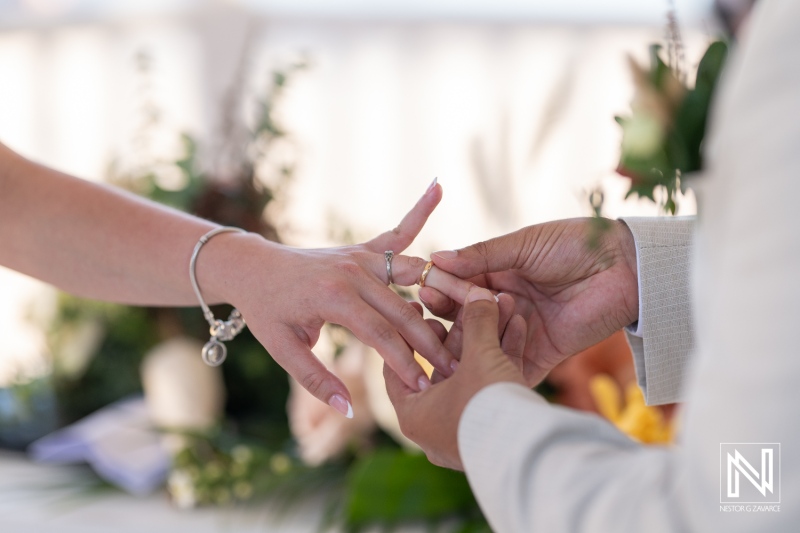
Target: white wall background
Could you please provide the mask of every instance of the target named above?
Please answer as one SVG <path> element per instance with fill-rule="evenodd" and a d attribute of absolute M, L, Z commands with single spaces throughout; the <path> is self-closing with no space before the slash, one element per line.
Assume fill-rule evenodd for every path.
<path fill-rule="evenodd" d="M 426 255 L 437 248 L 460 246 L 540 221 L 589 214 L 583 191 L 601 181 L 606 186 L 608 215 L 656 213 L 648 204 L 621 201 L 625 182 L 613 174 L 620 136 L 612 115 L 625 112 L 632 92 L 624 56 L 629 53 L 645 61 L 647 44 L 662 39 L 664 4 L 647 16 L 641 2 L 612 4 L 639 6 L 633 15 L 622 8 L 615 24 L 586 8 L 580 16 L 602 18 L 602 24 L 535 21 L 542 13 L 509 0 L 493 4 L 475 0 L 450 18 L 426 10 L 429 3 L 411 2 L 402 17 L 358 18 L 357 13 L 372 14 L 368 4 L 351 0 L 327 19 L 312 9 L 316 2 L 272 2 L 275 13 L 295 7 L 295 12 L 267 17 L 263 1 L 245 9 L 222 2 L 182 11 L 184 2 L 168 2 L 153 12 L 103 14 L 86 6 L 93 3 L 63 0 L 54 15 L 33 14 L 8 0 L 0 0 L 0 73 L 0 140 L 23 154 L 88 179 L 101 179 L 113 155 L 126 152 L 138 121 L 137 78 L 133 58 L 137 50 L 148 49 L 154 59 L 153 96 L 165 115 L 156 148 L 166 154 L 175 150 L 178 131 L 189 130 L 211 144 L 216 129 L 221 95 L 230 85 L 248 26 L 258 27 L 249 78 L 253 88 L 262 83 L 268 70 L 307 52 L 314 66 L 296 77 L 282 109 L 283 120 L 301 148 L 301 165 L 288 195 L 283 221 L 290 241 L 300 245 L 327 244 L 332 217 L 366 237 L 392 227 L 436 176 L 444 186 L 446 196 L 411 252 Z M 20 368 L 38 369 L 44 348 L 41 334 L 26 317 L 48 289 L 18 274 L 0 268 L 0 337 L 6 340 L 0 356 L 0 387 Z M 684 31 L 690 65 L 694 65 L 710 37 L 703 23 L 693 23 Z M 296 11 L 311 6 L 308 17 Z M 548 20 L 565 18 L 556 11 Z M 451 11 L 455 3 L 438 3 Z M 684 213 L 695 209 L 689 200 Z"/>

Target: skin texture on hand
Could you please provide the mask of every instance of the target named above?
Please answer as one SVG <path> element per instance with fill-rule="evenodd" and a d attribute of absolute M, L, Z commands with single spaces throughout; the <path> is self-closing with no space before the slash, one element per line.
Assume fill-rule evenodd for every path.
<path fill-rule="evenodd" d="M 324 321 L 348 327 L 363 342 L 376 349 L 407 386 L 416 391 L 430 386 L 430 381 L 413 357 L 414 350 L 428 360 L 441 375 L 449 376 L 454 355 L 446 349 L 435 332 L 414 306 L 388 288 L 384 250 L 394 250 L 393 279 L 397 285 L 412 285 L 416 283 L 426 263 L 423 259 L 399 255 L 414 239 L 441 198 L 441 186 L 433 185 L 397 227 L 363 244 L 331 249 L 301 250 L 270 243 L 266 249 L 262 238 L 232 234 L 227 239 L 227 246 L 250 246 L 251 252 L 238 254 L 247 261 L 239 267 L 242 276 L 215 290 L 224 295 L 241 311 L 253 333 L 281 366 L 312 394 L 345 414 L 348 406 L 339 400 L 350 402 L 350 395 L 343 383 L 314 356 L 311 349 L 316 343 Z M 468 283 L 442 272 L 450 284 L 469 287 Z M 239 238 L 241 245 L 232 244 Z"/>
<path fill-rule="evenodd" d="M 239 308 L 253 333 L 280 365 L 315 396 L 347 415 L 350 396 L 343 384 L 318 361 L 311 351 L 326 320 L 350 328 L 361 340 L 377 349 L 410 388 L 417 390 L 429 384 L 421 368 L 414 362 L 412 348 L 428 359 L 441 374 L 450 375 L 453 357 L 414 308 L 388 288 L 384 251 L 394 250 L 393 275 L 396 284 L 412 285 L 418 280 L 426 261 L 398 255 L 413 241 L 442 197 L 442 188 L 434 182 L 397 228 L 361 245 L 323 250 L 301 250 L 273 243 L 253 234 L 223 233 L 208 241 L 198 258 L 196 275 L 207 303 L 229 302 Z M 81 297 L 137 305 L 198 306 L 187 272 L 191 253 L 199 238 L 217 225 L 111 187 L 73 177 L 25 159 L 0 143 L 0 264 L 26 274 Z M 464 293 L 470 285 L 440 272 L 439 279 Z"/>
<path fill-rule="evenodd" d="M 463 411 L 470 399 L 485 387 L 494 383 L 505 382 L 524 384 L 524 379 L 519 369 L 512 361 L 518 359 L 523 352 L 526 334 L 525 320 L 520 315 L 512 315 L 503 325 L 499 306 L 494 297 L 488 290 L 475 287 L 468 294 L 463 313 L 463 349 L 460 362 L 452 376 L 435 384 L 423 391 L 416 391 L 406 386 L 396 373 L 385 364 L 384 369 L 387 391 L 398 415 L 401 430 L 410 439 L 419 444 L 431 462 L 437 465 L 459 470 L 463 470 L 457 443 L 457 429 Z M 502 331 L 502 342 L 497 332 Z"/>
<path fill-rule="evenodd" d="M 588 245 L 592 219 L 571 219 L 540 224 L 459 250 L 433 253 L 432 258 L 437 268 L 491 290 L 507 294 L 514 298 L 516 310 L 527 322 L 527 342 L 522 362 L 524 376 L 529 387 L 539 384 L 553 367 L 565 359 L 593 345 L 635 321 L 638 316 L 638 286 L 635 249 L 632 233 L 623 222 L 609 220 L 611 229 L 602 235 L 596 248 Z M 435 315 L 453 320 L 458 318 L 459 304 L 438 290 L 450 284 L 448 279 L 440 285 L 435 278 L 419 292 L 420 299 Z M 457 347 L 448 344 L 451 351 L 458 352 Z"/>

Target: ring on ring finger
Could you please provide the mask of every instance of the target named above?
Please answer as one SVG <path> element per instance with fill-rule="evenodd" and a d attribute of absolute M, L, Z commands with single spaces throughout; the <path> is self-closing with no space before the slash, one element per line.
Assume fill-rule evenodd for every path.
<path fill-rule="evenodd" d="M 388 281 L 388 286 L 394 283 L 393 279 L 392 268 L 392 264 L 394 252 L 390 250 L 384 252 L 384 257 L 385 257 L 387 277 Z"/>

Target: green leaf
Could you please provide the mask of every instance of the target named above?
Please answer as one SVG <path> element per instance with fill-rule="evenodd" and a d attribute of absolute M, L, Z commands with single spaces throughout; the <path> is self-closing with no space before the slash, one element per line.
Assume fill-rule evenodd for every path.
<path fill-rule="evenodd" d="M 695 86 L 702 85 L 707 85 L 711 90 L 715 86 L 724 67 L 728 51 L 728 45 L 723 41 L 716 41 L 711 44 L 705 53 L 698 66 L 696 81 Z"/>
<path fill-rule="evenodd" d="M 477 509 L 477 504 L 465 477 L 462 473 L 433 466 L 424 455 L 414 454 L 401 450 L 392 451 L 382 450 L 356 462 L 351 470 L 347 485 L 347 494 L 344 513 L 346 526 L 354 531 L 371 524 L 391 525 L 404 521 L 433 521 L 453 514 Z"/>
<path fill-rule="evenodd" d="M 725 63 L 727 55 L 727 46 L 724 42 L 718 41 L 711 44 L 701 60 L 698 70 L 696 83 L 694 88 L 688 92 L 677 112 L 673 131 L 670 137 L 668 151 L 675 168 L 679 169 L 684 174 L 702 169 L 702 145 L 705 135 L 709 110 L 716 86 Z"/>
<path fill-rule="evenodd" d="M 661 49 L 661 45 L 653 44 L 649 48 L 649 52 L 651 64 L 650 77 L 652 85 L 659 89 L 663 89 L 663 82 L 671 73 L 669 66 L 662 60 L 659 53 Z"/>

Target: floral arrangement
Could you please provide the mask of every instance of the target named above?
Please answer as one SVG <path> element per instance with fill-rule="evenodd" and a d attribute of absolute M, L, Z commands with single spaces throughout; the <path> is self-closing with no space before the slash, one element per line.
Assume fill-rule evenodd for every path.
<path fill-rule="evenodd" d="M 686 183 L 683 177 L 702 168 L 702 147 L 711 100 L 727 55 L 727 45 L 721 41 L 715 41 L 707 49 L 698 66 L 694 87 L 688 88 L 678 70 L 664 62 L 660 55 L 661 46 L 655 44 L 650 46 L 650 66 L 648 70 L 630 60 L 636 91 L 632 106 L 632 116 L 615 118 L 623 130 L 620 161 L 616 171 L 631 180 L 627 196 L 635 195 L 656 201 L 656 190 L 661 187 L 664 192 L 659 203 L 664 212 L 675 215 L 677 208 L 676 195 L 678 190 L 685 192 Z"/>
<path fill-rule="evenodd" d="M 590 391 L 600 413 L 617 427 L 621 431 L 637 441 L 648 444 L 668 444 L 674 441 L 674 419 L 668 419 L 660 408 L 646 405 L 643 394 L 637 383 L 631 382 L 625 387 L 624 398 L 617 383 L 609 376 L 605 374 L 597 374 L 591 378 L 589 385 Z"/>
<path fill-rule="evenodd" d="M 703 168 L 702 149 L 709 112 L 716 87 L 727 58 L 728 48 L 726 41 L 716 40 L 709 45 L 698 64 L 693 85 L 688 84 L 684 64 L 683 45 L 674 9 L 668 13 L 666 59 L 663 45 L 653 43 L 649 49 L 650 64 L 646 68 L 629 57 L 629 63 L 635 88 L 630 115 L 614 117 L 622 129 L 622 139 L 617 172 L 631 181 L 625 198 L 634 195 L 657 203 L 664 213 L 675 215 L 678 208 L 678 191 L 685 193 L 687 188 L 686 176 Z M 598 189 L 589 193 L 589 202 L 595 217 L 600 219 L 604 194 Z"/>

